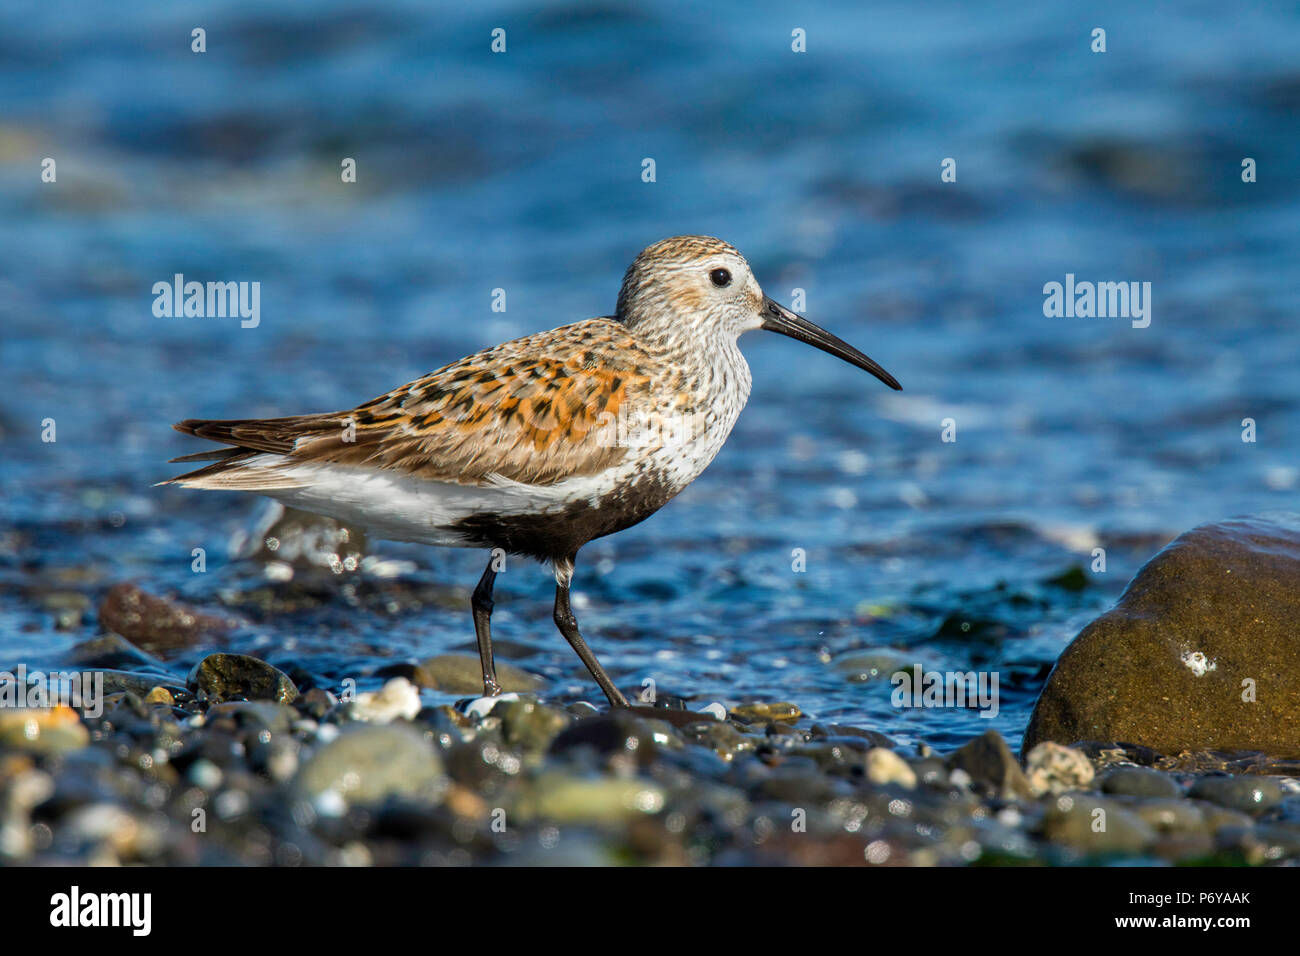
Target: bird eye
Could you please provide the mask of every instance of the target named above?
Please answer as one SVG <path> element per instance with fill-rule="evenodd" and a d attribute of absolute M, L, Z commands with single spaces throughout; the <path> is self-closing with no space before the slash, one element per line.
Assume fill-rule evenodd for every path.
<path fill-rule="evenodd" d="M 731 273 L 726 268 L 720 268 L 710 271 L 710 278 L 714 285 L 718 287 L 724 287 L 731 283 Z"/>

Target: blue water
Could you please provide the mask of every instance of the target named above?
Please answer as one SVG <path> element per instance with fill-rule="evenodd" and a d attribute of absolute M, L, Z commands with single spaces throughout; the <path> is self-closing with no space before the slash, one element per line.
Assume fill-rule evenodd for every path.
<path fill-rule="evenodd" d="M 1295 507 L 1300 489 L 1300 329 L 1295 310 L 1300 110 L 1300 13 L 1292 3 L 1228 9 L 1219 4 L 833 4 L 789 14 L 741 3 L 478 4 L 474 13 L 390 1 L 359 6 L 263 1 L 216 4 L 7 3 L 0 11 L 0 484 L 0 660 L 48 665 L 95 631 L 94 614 L 64 630 L 37 598 L 53 586 L 98 596 L 120 579 L 215 609 L 264 581 L 261 562 L 229 556 L 230 538 L 254 529 L 264 506 L 251 499 L 151 487 L 174 472 L 165 459 L 197 449 L 167 426 L 180 418 L 271 416 L 348 407 L 482 346 L 612 309 L 622 271 L 641 246 L 672 233 L 718 234 L 739 246 L 774 299 L 806 290 L 806 314 L 863 348 L 904 382 L 903 394 L 798 343 L 756 333 L 743 341 L 756 381 L 749 407 L 712 469 L 658 515 L 580 556 L 577 611 L 593 645 L 619 683 L 707 701 L 787 698 L 811 715 L 945 746 L 992 726 L 1017 738 L 1054 657 L 1163 542 L 1195 524 L 1237 513 Z M 169 663 L 180 671 L 214 647 L 252 651 L 334 681 L 369 678 L 383 663 L 470 646 L 469 596 L 482 556 L 371 541 L 369 553 L 406 564 L 384 583 L 446 591 L 441 605 L 356 601 L 353 574 L 320 609 L 256 620 L 220 644 L 196 648 Z M 497 631 L 518 663 L 553 677 L 553 694 L 591 698 L 597 693 L 551 625 L 549 574 L 517 562 L 498 585 Z M 853 652 L 892 648 L 927 667 L 997 671 L 1001 712 L 895 710 L 887 681 L 849 682 L 835 664 Z M 180 272 L 193 279 L 261 282 L 261 325 L 245 330 L 235 318 L 154 318 L 151 286 Z M 1070 273 L 1082 280 L 1151 282 L 1152 323 L 1043 316 L 1043 286 Z M 1089 583 L 1079 592 L 1044 583 L 1077 566 Z M 340 183 L 341 158 L 357 158 L 357 183 Z M 189 52 L 192 27 L 207 29 L 207 53 Z M 506 29 L 507 53 L 488 52 L 492 28 Z M 1089 51 L 1094 26 L 1107 29 L 1107 53 Z M 40 182 L 42 158 L 57 160 L 57 183 Z M 191 572 L 192 548 L 208 550 L 207 573 Z M 957 183 L 939 181 L 944 157 L 957 159 Z M 1257 160 L 1258 182 L 1241 182 L 1242 158 Z M 507 289 L 508 312 L 490 310 L 494 288 Z M 806 30 L 807 53 L 790 51 L 793 28 Z M 1106 573 L 1091 572 L 1093 548 L 1106 548 Z M 641 181 L 643 158 L 655 158 L 657 182 Z M 1255 419 L 1258 441 L 1242 442 L 1242 419 Z M 57 442 L 40 441 L 45 418 L 56 420 Z"/>

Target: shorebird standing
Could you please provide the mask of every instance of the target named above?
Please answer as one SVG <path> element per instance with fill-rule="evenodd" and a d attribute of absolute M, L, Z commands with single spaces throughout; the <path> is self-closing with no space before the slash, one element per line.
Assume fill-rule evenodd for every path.
<path fill-rule="evenodd" d="M 233 447 L 173 459 L 216 462 L 166 482 L 194 488 L 257 492 L 289 505 L 359 525 L 384 538 L 438 545 L 495 549 L 471 601 L 486 696 L 498 695 L 490 632 L 497 549 L 551 563 L 556 581 L 554 622 L 615 707 L 628 704 L 582 638 L 568 597 L 577 553 L 587 542 L 632 526 L 655 512 L 698 476 L 718 453 L 749 396 L 752 375 L 736 341 L 743 332 L 765 328 L 805 342 L 872 373 L 894 390 L 902 386 L 868 356 L 765 296 L 745 260 L 732 245 L 711 237 L 682 236 L 660 241 L 641 251 L 625 274 L 614 315 L 577 322 L 480 351 L 348 411 L 259 420 L 185 420 L 175 429 Z"/>

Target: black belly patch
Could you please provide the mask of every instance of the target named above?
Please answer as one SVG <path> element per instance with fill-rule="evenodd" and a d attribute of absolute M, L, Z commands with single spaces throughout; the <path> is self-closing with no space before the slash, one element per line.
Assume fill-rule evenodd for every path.
<path fill-rule="evenodd" d="M 585 500 L 573 503 L 559 510 L 523 515 L 506 515 L 484 512 L 460 520 L 445 527 L 486 548 L 500 548 L 508 553 L 531 557 L 541 561 L 561 560 L 572 557 L 587 542 L 631 527 L 653 514 L 680 490 L 655 477 L 644 476 L 634 484 L 617 489 L 594 506 Z"/>

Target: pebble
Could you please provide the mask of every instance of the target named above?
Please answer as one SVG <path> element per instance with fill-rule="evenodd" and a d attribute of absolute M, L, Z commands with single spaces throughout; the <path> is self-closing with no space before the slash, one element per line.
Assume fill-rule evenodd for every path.
<path fill-rule="evenodd" d="M 1163 832 L 1203 832 L 1207 830 L 1206 817 L 1197 804 L 1190 801 L 1156 797 L 1134 804 L 1131 808 L 1140 818 L 1157 830 Z"/>
<path fill-rule="evenodd" d="M 264 661 L 247 655 L 216 653 L 207 656 L 194 666 L 187 679 L 188 687 L 202 697 L 212 701 L 243 700 L 268 700 L 288 704 L 298 697 L 298 690 L 287 675 Z"/>
<path fill-rule="evenodd" d="M 422 734 L 401 725 L 353 724 L 342 730 L 337 737 L 318 749 L 300 768 L 294 780 L 295 788 L 309 800 L 318 801 L 324 796 L 323 806 L 338 808 L 338 797 L 347 805 L 375 804 L 392 795 L 416 797 L 434 802 L 440 800 L 447 781 L 441 759 Z"/>
<path fill-rule="evenodd" d="M 1137 855 L 1156 840 L 1156 830 L 1137 814 L 1110 799 L 1085 794 L 1067 794 L 1056 797 L 1042 819 L 1042 834 L 1051 842 L 1065 846 L 1083 856 L 1103 856 L 1117 854 Z"/>
<path fill-rule="evenodd" d="M 132 583 L 120 583 L 109 590 L 99 608 L 99 619 L 104 628 L 119 635 L 148 652 L 166 657 L 174 653 L 181 652 L 205 640 L 219 639 L 236 624 L 231 620 L 199 611 L 172 600 L 149 594 Z"/>
<path fill-rule="evenodd" d="M 1293 826 L 1283 826 L 1264 824 L 1255 826 L 1230 826 L 1221 828 L 1215 835 L 1215 845 L 1217 849 L 1239 854 L 1251 865 L 1265 865 L 1300 856 L 1300 828 Z"/>
<path fill-rule="evenodd" d="M 833 663 L 834 669 L 852 682 L 860 683 L 878 680 L 888 681 L 894 673 L 912 665 L 915 661 L 907 653 L 887 648 L 873 650 L 855 651 L 840 658 Z"/>
<path fill-rule="evenodd" d="M 994 730 L 990 730 L 969 742 L 949 756 L 947 763 L 950 769 L 963 771 L 974 786 L 1009 799 L 1029 797 L 1034 796 L 1034 790 L 1002 736 Z"/>
<path fill-rule="evenodd" d="M 1163 798 L 1172 798 L 1180 795 L 1181 790 L 1177 782 L 1169 775 L 1155 769 L 1140 767 L 1116 767 L 1108 772 L 1101 782 L 1101 788 L 1105 793 L 1138 797 Z"/>
<path fill-rule="evenodd" d="M 1201 778 L 1191 788 L 1188 796 L 1207 800 L 1226 808 L 1257 815 L 1282 801 L 1284 793 L 1278 782 L 1272 779 L 1247 775 L 1234 777 L 1222 776 L 1209 776 Z"/>
<path fill-rule="evenodd" d="M 422 708 L 418 689 L 405 677 L 395 677 L 386 682 L 378 692 L 362 692 L 347 706 L 350 719 L 379 724 L 386 724 L 398 719 L 413 720 Z"/>
<path fill-rule="evenodd" d="M 652 760 L 657 754 L 661 744 L 673 743 L 680 746 L 680 740 L 670 725 L 660 721 L 651 721 L 629 712 L 616 710 L 604 715 L 576 721 L 555 736 L 550 745 L 549 752 L 558 755 L 581 749 L 589 750 L 602 756 L 617 755 L 636 755 L 643 763 Z"/>
<path fill-rule="evenodd" d="M 481 693 L 483 689 L 481 662 L 476 655 L 460 654 L 442 654 L 425 659 L 416 667 L 411 679 L 417 686 L 452 693 Z M 516 666 L 498 661 L 496 665 L 497 680 L 503 692 L 536 692 L 545 685 L 543 679 Z"/>
<path fill-rule="evenodd" d="M 731 709 L 730 717 L 745 723 L 775 722 L 792 723 L 798 720 L 802 715 L 802 711 L 794 704 L 786 702 L 755 702 L 740 705 Z"/>
<path fill-rule="evenodd" d="M 1048 741 L 1035 746 L 1026 756 L 1025 770 L 1029 785 L 1036 796 L 1086 789 L 1092 782 L 1095 776 L 1093 764 L 1082 751 Z"/>
<path fill-rule="evenodd" d="M 876 747 L 868 751 L 865 757 L 867 778 L 873 783 L 880 785 L 897 784 L 906 789 L 914 789 L 917 784 L 917 776 L 909 764 L 895 752 L 886 748 Z"/>
<path fill-rule="evenodd" d="M 573 718 L 563 711 L 544 705 L 537 701 L 510 695 L 513 699 L 508 699 L 498 705 L 494 713 L 500 713 L 502 735 L 507 744 L 530 754 L 542 754 L 549 748 L 556 737 L 573 723 Z"/>
<path fill-rule="evenodd" d="M 144 699 L 145 705 L 161 705 L 170 707 L 175 705 L 175 699 L 171 692 L 166 688 L 161 686 L 155 686 L 149 690 Z"/>
<path fill-rule="evenodd" d="M 780 702 L 743 703 L 723 720 L 683 704 L 612 711 L 517 690 L 483 702 L 472 717 L 447 704 L 419 707 L 419 687 L 403 673 L 345 705 L 320 687 L 281 701 L 279 671 L 256 664 L 272 697 L 218 699 L 194 683 L 198 696 L 141 663 L 98 720 L 61 712 L 0 710 L 0 730 L 19 728 L 16 740 L 0 734 L 0 860 L 21 864 L 465 865 L 577 860 L 668 865 L 830 865 L 941 865 L 1105 862 L 1253 864 L 1300 863 L 1300 795 L 1293 780 L 1265 775 L 1216 772 L 1236 757 L 1191 770 L 1169 757 L 1125 747 L 1045 745 L 1027 753 L 1023 770 L 1003 738 L 990 730 L 943 757 L 921 743 L 906 750 L 875 730 L 813 722 Z M 43 753 L 26 734 L 30 717 L 38 717 L 37 740 L 64 728 L 75 737 L 72 749 Z M 192 828 L 197 810 L 208 823 L 200 839 Z M 306 685 L 317 678 L 290 666 Z"/>
<path fill-rule="evenodd" d="M 329 691 L 322 688 L 312 688 L 305 693 L 299 703 L 300 708 L 311 717 L 318 719 L 322 718 L 334 708 L 339 702 L 337 697 Z"/>
<path fill-rule="evenodd" d="M 632 816 L 657 813 L 665 806 L 665 793 L 659 786 L 638 780 L 623 780 L 605 777 L 593 778 L 551 773 L 537 777 L 528 792 L 517 801 L 515 814 L 522 822 L 540 818 L 560 823 L 581 823 L 585 824 L 621 822 Z"/>
<path fill-rule="evenodd" d="M 80 749 L 90 742 L 89 732 L 75 711 L 65 705 L 52 708 L 0 708 L 0 745 L 38 754 L 59 754 Z"/>

